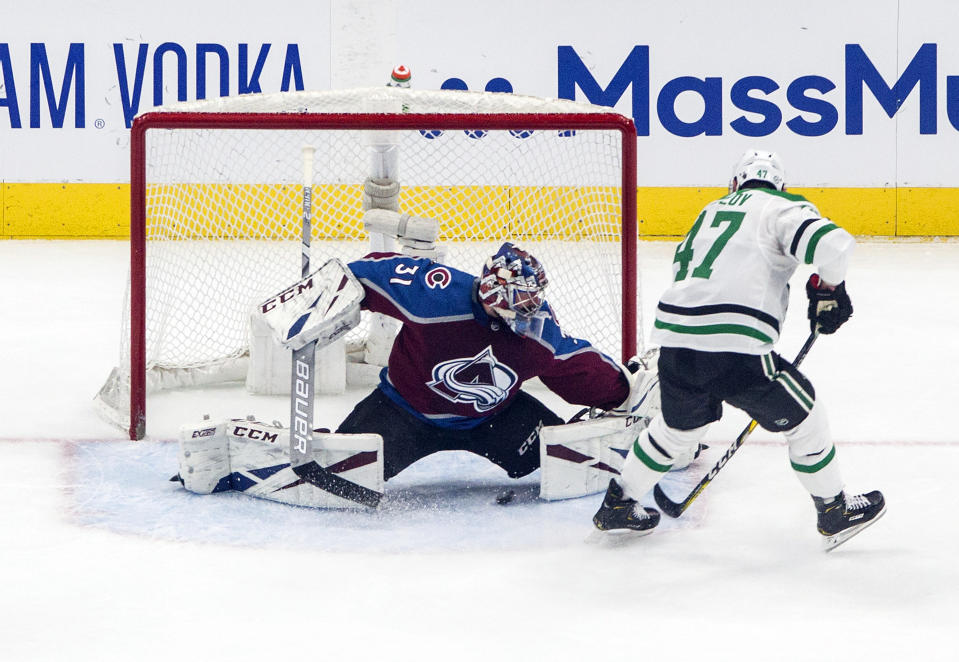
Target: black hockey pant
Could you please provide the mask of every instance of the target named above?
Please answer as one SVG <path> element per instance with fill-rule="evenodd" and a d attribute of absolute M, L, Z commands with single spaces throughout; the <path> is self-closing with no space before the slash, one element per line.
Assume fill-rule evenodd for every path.
<path fill-rule="evenodd" d="M 475 428 L 466 430 L 443 428 L 424 422 L 398 406 L 378 388 L 357 405 L 337 429 L 336 433 L 375 433 L 382 436 L 384 447 L 384 477 L 388 480 L 418 460 L 436 452 L 447 450 L 467 451 L 484 457 L 506 470 L 510 477 L 517 478 L 527 475 L 539 467 L 539 430 L 541 426 L 563 424 L 563 420 L 538 400 L 521 390 L 507 408 Z"/>
<path fill-rule="evenodd" d="M 815 391 L 808 379 L 788 361 L 774 352 L 762 356 L 727 352 L 707 352 L 684 348 L 663 347 L 660 351 L 658 365 L 664 422 L 673 429 L 690 430 L 720 420 L 723 401 L 745 411 L 765 429 L 776 432 L 791 430 L 805 419 L 815 400 Z"/>

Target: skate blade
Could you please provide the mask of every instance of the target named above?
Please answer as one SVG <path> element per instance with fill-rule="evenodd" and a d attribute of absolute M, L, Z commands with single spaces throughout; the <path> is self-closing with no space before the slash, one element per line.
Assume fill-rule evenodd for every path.
<path fill-rule="evenodd" d="M 652 533 L 654 529 L 642 530 L 623 529 L 603 530 L 594 529 L 586 538 L 585 543 L 606 547 L 617 547 L 629 544 Z"/>
<path fill-rule="evenodd" d="M 837 534 L 825 537 L 823 543 L 824 552 L 830 552 L 850 539 L 860 533 L 883 517 L 886 511 L 885 506 L 876 516 L 867 522 L 845 530 Z"/>

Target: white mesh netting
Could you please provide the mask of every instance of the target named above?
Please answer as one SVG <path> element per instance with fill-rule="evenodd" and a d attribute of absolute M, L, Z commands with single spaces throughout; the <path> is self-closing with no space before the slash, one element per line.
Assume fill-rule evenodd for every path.
<path fill-rule="evenodd" d="M 361 223 L 363 181 L 383 167 L 383 151 L 390 153 L 389 170 L 401 184 L 399 206 L 404 213 L 438 219 L 447 264 L 477 274 L 486 256 L 507 239 L 518 242 L 539 257 L 549 276 L 548 298 L 566 332 L 586 339 L 618 359 L 623 355 L 623 311 L 635 314 L 637 337 L 641 339 L 637 297 L 623 297 L 623 257 L 622 134 L 617 128 L 564 130 L 534 128 L 564 114 L 596 113 L 609 110 L 577 103 L 502 94 L 374 88 L 346 91 L 253 95 L 179 104 L 149 114 L 156 123 L 185 114 L 241 114 L 264 119 L 253 128 L 149 128 L 145 134 L 145 292 L 131 290 L 130 298 L 145 297 L 145 327 L 132 329 L 128 307 L 124 316 L 119 363 L 98 398 L 119 425 L 128 425 L 131 337 L 145 336 L 148 389 L 244 378 L 250 311 L 258 302 L 299 279 L 302 218 L 303 146 L 314 146 L 312 256 L 316 265 L 333 256 L 348 262 L 369 252 L 368 239 Z M 505 130 L 390 129 L 390 118 L 436 113 L 469 115 L 516 114 L 516 126 Z M 332 113 L 384 113 L 380 130 L 351 128 L 347 120 L 333 129 L 271 127 L 269 116 L 321 117 Z M 363 342 L 363 325 L 347 339 L 355 347 Z"/>

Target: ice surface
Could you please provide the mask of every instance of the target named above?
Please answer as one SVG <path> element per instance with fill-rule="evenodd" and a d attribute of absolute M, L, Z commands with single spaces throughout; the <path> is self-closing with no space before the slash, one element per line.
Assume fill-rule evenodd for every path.
<path fill-rule="evenodd" d="M 388 484 L 385 502 L 376 513 L 320 512 L 225 494 L 200 498 L 167 481 L 176 470 L 174 436 L 179 425 L 203 413 L 285 419 L 285 399 L 247 401 L 241 389 L 225 386 L 201 404 L 189 391 L 153 397 L 148 404 L 150 440 L 133 444 L 95 415 L 91 400 L 115 361 L 128 248 L 121 242 L 0 242 L 0 468 L 0 660 L 251 660 L 255 659 L 464 660 L 706 659 L 711 660 L 956 660 L 953 631 L 959 619 L 959 538 L 955 525 L 959 439 L 953 419 L 955 366 L 959 364 L 959 242 L 862 242 L 847 281 L 856 314 L 836 336 L 821 338 L 802 367 L 828 408 L 848 487 L 884 490 L 890 509 L 882 521 L 828 556 L 821 552 L 811 503 L 789 470 L 784 447 L 776 437 L 759 429 L 681 520 L 665 520 L 656 534 L 620 546 L 594 540 L 590 520 L 600 496 L 555 503 L 537 501 L 537 474 L 516 483 L 481 459 L 461 453 L 441 453 L 415 465 Z M 643 243 L 642 281 L 647 319 L 669 276 L 673 244 Z M 800 272 L 780 350 L 791 357 L 807 335 Z M 701 470 L 748 421 L 731 409 L 708 436 L 712 454 L 689 469 Z M 322 401 L 317 423 L 336 424 L 363 391 Z M 510 485 L 518 492 L 513 504 L 496 505 L 495 496 Z M 678 493 L 699 476 L 689 474 L 669 477 Z"/>

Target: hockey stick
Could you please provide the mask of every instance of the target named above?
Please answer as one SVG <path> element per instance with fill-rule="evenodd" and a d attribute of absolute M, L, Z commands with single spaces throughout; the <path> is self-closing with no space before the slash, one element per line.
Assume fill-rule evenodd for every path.
<path fill-rule="evenodd" d="M 317 341 L 313 341 L 293 352 L 292 366 L 290 442 L 290 457 L 291 467 L 297 476 L 323 490 L 343 498 L 372 507 L 377 506 L 382 494 L 334 474 L 318 464 L 313 457 L 312 435 L 314 406 L 314 372 Z M 303 210 L 301 248 L 302 278 L 310 275 L 310 254 L 312 214 L 312 187 L 314 147 L 303 147 Z"/>
<path fill-rule="evenodd" d="M 759 423 L 752 419 L 715 465 L 683 500 L 678 502 L 671 500 L 657 484 L 654 488 L 654 500 L 664 514 L 676 519 L 683 514 L 735 453 L 743 444 Z M 818 337 L 818 333 L 814 331 L 809 336 L 793 361 L 793 366 L 798 367 L 802 362 Z"/>

